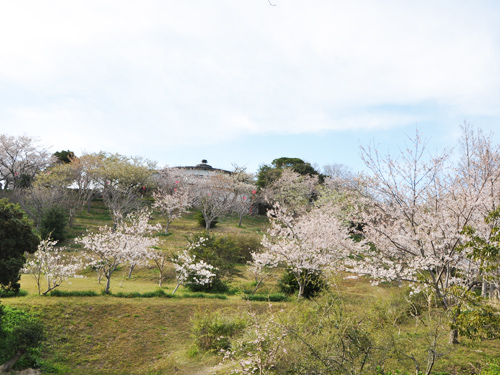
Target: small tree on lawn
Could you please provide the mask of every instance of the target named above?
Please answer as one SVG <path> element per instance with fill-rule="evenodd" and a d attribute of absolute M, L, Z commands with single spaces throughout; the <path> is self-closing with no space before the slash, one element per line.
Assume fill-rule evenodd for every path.
<path fill-rule="evenodd" d="M 148 258 L 153 261 L 159 273 L 159 281 L 158 285 L 161 289 L 164 276 L 165 266 L 169 263 L 172 257 L 168 252 L 157 248 L 154 248 L 148 252 Z"/>
<path fill-rule="evenodd" d="M 82 244 L 89 253 L 91 260 L 91 264 L 95 264 L 100 267 L 107 281 L 105 293 L 109 294 L 111 277 L 119 265 L 135 261 L 143 257 L 145 258 L 150 248 L 157 244 L 158 239 L 150 236 L 155 231 L 161 230 L 160 224 L 152 225 L 148 224 L 150 212 L 146 210 L 143 210 L 138 213 L 128 215 L 127 220 L 121 221 L 114 232 L 110 227 L 100 227 L 97 233 L 90 233 L 83 237 L 77 239 L 76 241 Z"/>
<path fill-rule="evenodd" d="M 55 247 L 57 241 L 51 241 L 47 239 L 41 241 L 36 252 L 35 251 L 34 257 L 27 262 L 24 271 L 32 276 L 36 282 L 39 294 L 45 295 L 59 286 L 69 277 L 74 276 L 80 266 L 73 257 L 64 257 L 63 252 L 64 248 L 60 247 L 60 248 Z M 42 294 L 41 290 L 41 283 L 43 276 L 46 280 L 47 288 Z"/>
<path fill-rule="evenodd" d="M 273 269 L 279 265 L 279 261 L 275 255 L 268 252 L 262 253 L 258 253 L 252 252 L 252 260 L 249 264 L 249 270 L 255 280 L 256 285 L 252 293 L 256 292 L 266 278 L 273 276 Z"/>
<path fill-rule="evenodd" d="M 305 285 L 313 274 L 329 268 L 340 266 L 339 261 L 344 259 L 353 252 L 357 251 L 364 246 L 362 242 L 356 243 L 351 237 L 348 227 L 337 218 L 339 208 L 331 206 L 317 207 L 300 216 L 292 216 L 287 209 L 276 204 L 273 209 L 267 212 L 270 219 L 270 227 L 262 242 L 264 253 L 268 253 L 269 258 L 284 265 L 294 275 L 299 287 L 298 298 L 303 296 Z M 254 263 L 260 258 L 254 258 Z"/>
<path fill-rule="evenodd" d="M 221 173 L 217 173 L 212 176 L 195 181 L 193 188 L 193 207 L 200 211 L 205 221 L 205 227 L 207 231 L 210 230 L 212 222 L 225 216 L 233 212 L 237 196 L 234 192 L 235 180 L 229 175 Z"/>
<path fill-rule="evenodd" d="M 165 234 L 168 234 L 169 225 L 175 220 L 181 217 L 183 213 L 187 212 L 187 208 L 190 206 L 189 199 L 189 194 L 188 190 L 181 191 L 175 187 L 173 193 L 169 194 L 162 190 L 158 190 L 153 193 L 155 200 L 153 207 L 159 210 L 162 215 L 166 220 L 165 230 Z"/>
<path fill-rule="evenodd" d="M 217 269 L 201 260 L 197 262 L 195 256 L 190 255 L 188 251 L 184 251 L 184 252 L 173 257 L 172 262 L 174 263 L 176 274 L 177 284 L 172 294 L 176 292 L 180 285 L 192 284 L 201 285 L 209 284 L 216 275 L 213 271 Z"/>

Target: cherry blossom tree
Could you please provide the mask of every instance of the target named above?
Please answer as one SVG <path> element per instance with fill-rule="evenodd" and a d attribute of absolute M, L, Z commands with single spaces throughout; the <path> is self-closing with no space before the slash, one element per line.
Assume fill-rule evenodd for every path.
<path fill-rule="evenodd" d="M 159 273 L 158 285 L 161 289 L 163 281 L 165 269 L 168 263 L 169 264 L 172 257 L 170 253 L 160 249 L 154 248 L 148 252 L 147 258 L 152 260 Z"/>
<path fill-rule="evenodd" d="M 24 177 L 29 181 L 33 180 L 36 174 L 50 165 L 52 161 L 51 155 L 46 147 L 38 145 L 38 138 L 25 135 L 16 137 L 4 134 L 0 134 L 0 179 L 3 183 L 4 189 L 11 188 L 18 188 Z"/>
<path fill-rule="evenodd" d="M 107 279 L 105 293 L 109 295 L 111 277 L 119 265 L 126 263 L 133 263 L 146 257 L 149 249 L 157 244 L 158 238 L 151 237 L 151 233 L 161 230 L 160 224 L 152 225 L 148 224 L 150 213 L 147 209 L 140 212 L 129 214 L 125 220 L 119 222 L 115 231 L 111 228 L 107 227 L 100 227 L 96 233 L 90 233 L 75 240 L 77 243 L 81 243 L 88 252 L 91 260 L 91 264 L 101 268 L 105 278 Z"/>
<path fill-rule="evenodd" d="M 289 168 L 285 168 L 278 179 L 270 183 L 267 187 L 262 190 L 262 195 L 267 203 L 272 205 L 278 203 L 281 207 L 285 207 L 297 214 L 299 214 L 311 207 L 313 202 L 313 197 L 316 193 L 319 179 L 317 175 L 300 174 Z"/>
<path fill-rule="evenodd" d="M 291 214 L 286 208 L 276 204 L 273 209 L 268 211 L 268 216 L 270 220 L 270 227 L 262 242 L 268 260 L 286 266 L 294 276 L 299 286 L 299 298 L 303 295 L 305 286 L 313 273 L 327 269 L 333 269 L 341 266 L 341 261 L 353 252 L 360 252 L 365 247 L 363 242 L 356 243 L 351 237 L 348 226 L 338 218 L 338 207 L 329 205 L 316 207 L 300 216 Z M 253 259 L 256 266 L 262 255 Z"/>
<path fill-rule="evenodd" d="M 216 274 L 212 272 L 216 269 L 211 265 L 203 261 L 204 260 L 197 261 L 195 256 L 189 254 L 187 250 L 173 257 L 172 261 L 173 261 L 175 268 L 177 284 L 172 294 L 173 294 L 178 290 L 179 286 L 191 283 L 198 285 L 205 285 L 210 283 L 212 279 Z"/>
<path fill-rule="evenodd" d="M 264 253 L 258 253 L 252 252 L 252 260 L 249 264 L 249 270 L 255 280 L 256 285 L 252 293 L 255 293 L 261 285 L 265 279 L 273 276 L 273 269 L 279 265 L 279 262 L 277 258 L 274 254 L 266 252 Z"/>
<path fill-rule="evenodd" d="M 181 217 L 183 213 L 187 212 L 187 208 L 190 206 L 189 192 L 187 189 L 182 191 L 175 188 L 171 194 L 170 194 L 163 190 L 158 190 L 153 193 L 155 200 L 153 207 L 158 209 L 167 222 L 165 226 L 165 234 L 168 234 L 168 230 L 171 223 L 175 220 Z"/>
<path fill-rule="evenodd" d="M 219 219 L 233 212 L 238 195 L 235 192 L 235 181 L 230 174 L 222 173 L 216 173 L 207 178 L 201 178 L 197 179 L 193 186 L 193 195 L 192 206 L 201 212 L 205 221 L 206 230 L 210 230 L 211 225 L 214 220 Z"/>
<path fill-rule="evenodd" d="M 395 280 L 408 282 L 417 290 L 428 288 L 434 292 L 443 308 L 447 311 L 460 304 L 460 300 L 474 288 L 481 284 L 480 266 L 467 254 L 472 250 L 462 247 L 466 238 L 463 231 L 465 227 L 472 227 L 484 232 L 487 226 L 484 219 L 492 208 L 500 205 L 500 189 L 499 178 L 500 154 L 498 146 L 492 145 L 491 138 L 464 125 L 461 143 L 461 153 L 458 163 L 452 163 L 448 151 L 436 156 L 427 156 L 426 142 L 417 134 L 396 157 L 390 155 L 382 156 L 372 145 L 363 150 L 363 158 L 366 164 L 373 172 L 368 185 L 369 198 L 364 200 L 364 208 L 359 219 L 364 223 L 363 235 L 374 247 L 359 254 L 363 261 L 351 263 L 353 271 L 370 275 L 376 280 Z M 457 342 L 456 330 L 451 332 L 450 341 Z"/>
<path fill-rule="evenodd" d="M 73 276 L 82 265 L 73 257 L 63 255 L 64 247 L 55 247 L 57 241 L 51 241 L 47 239 L 41 241 L 36 252 L 32 258 L 28 260 L 23 271 L 31 275 L 36 282 L 39 294 L 45 295 L 59 286 L 69 277 Z M 45 291 L 41 293 L 41 281 L 44 276 L 47 286 Z"/>

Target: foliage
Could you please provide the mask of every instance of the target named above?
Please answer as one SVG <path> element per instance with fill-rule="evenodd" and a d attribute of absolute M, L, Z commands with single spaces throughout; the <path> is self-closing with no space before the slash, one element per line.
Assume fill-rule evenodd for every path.
<path fill-rule="evenodd" d="M 72 160 L 75 159 L 75 155 L 73 151 L 67 150 L 64 150 L 56 152 L 52 155 L 54 155 L 60 163 L 68 164 L 71 163 Z"/>
<path fill-rule="evenodd" d="M 207 310 L 206 312 L 197 311 L 192 321 L 191 333 L 196 345 L 200 350 L 207 351 L 217 351 L 230 348 L 232 338 L 243 330 L 247 324 L 245 319 L 240 316 L 232 316 L 222 315 L 218 312 L 212 312 Z"/>
<path fill-rule="evenodd" d="M 202 261 L 214 267 L 214 271 L 215 275 L 210 284 L 210 288 L 203 290 L 198 289 L 201 286 L 190 285 L 190 289 L 194 291 L 206 291 L 223 292 L 225 288 L 224 283 L 232 279 L 232 277 L 239 274 L 236 265 L 244 262 L 240 255 L 239 250 L 233 238 L 228 235 L 217 235 L 207 232 L 193 234 L 187 238 L 189 244 L 188 251 L 191 256 L 195 257 L 197 261 Z"/>
<path fill-rule="evenodd" d="M 260 237 L 257 237 L 249 235 L 238 235 L 233 237 L 236 247 L 238 250 L 240 261 L 241 263 L 248 262 L 252 260 L 252 253 L 260 253 L 262 249 Z"/>
<path fill-rule="evenodd" d="M 327 282 L 320 271 L 315 271 L 303 270 L 300 276 L 300 278 L 304 284 L 304 288 L 302 297 L 309 299 L 315 297 L 320 294 L 323 290 L 327 289 Z M 286 269 L 281 278 L 279 279 L 278 284 L 281 292 L 287 295 L 293 295 L 299 292 L 299 284 L 294 273 L 293 273 Z"/>
<path fill-rule="evenodd" d="M 39 363 L 40 345 L 45 339 L 44 328 L 39 320 L 31 314 L 20 310 L 0 306 L 0 364 L 13 360 L 18 359 L 17 364 L 17 368 L 30 367 L 38 367 Z"/>
<path fill-rule="evenodd" d="M 449 313 L 451 316 L 451 328 L 458 330 L 459 334 L 473 340 L 488 340 L 500 338 L 500 311 L 496 308 L 484 302 L 482 297 L 477 296 L 473 293 L 469 292 L 464 294 L 460 287 L 454 287 L 451 291 L 460 296 L 460 300 L 450 309 Z"/>
<path fill-rule="evenodd" d="M 18 205 L 11 204 L 5 199 L 0 199 L 0 286 L 5 289 L 9 289 L 15 291 L 19 291 L 20 285 L 18 281 L 20 277 L 19 272 L 25 262 L 24 252 L 33 253 L 36 251 L 39 239 L 32 231 L 31 224 L 24 216 L 23 212 Z"/>
<path fill-rule="evenodd" d="M 52 206 L 45 212 L 42 218 L 41 223 L 40 229 L 41 237 L 45 239 L 50 239 L 59 242 L 65 240 L 66 236 L 66 227 L 68 223 L 68 218 L 67 214 L 63 208 L 58 206 Z"/>

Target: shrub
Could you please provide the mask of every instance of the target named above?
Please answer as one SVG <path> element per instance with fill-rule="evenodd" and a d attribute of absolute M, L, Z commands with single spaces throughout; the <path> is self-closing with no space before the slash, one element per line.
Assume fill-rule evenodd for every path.
<path fill-rule="evenodd" d="M 45 239 L 50 237 L 51 240 L 58 241 L 63 241 L 66 237 L 66 227 L 68 223 L 68 218 L 66 213 L 64 209 L 57 206 L 53 206 L 47 210 L 42 218 L 41 223 L 41 227 L 40 229 L 42 238 Z"/>
<path fill-rule="evenodd" d="M 224 316 L 217 312 L 204 311 L 206 313 L 197 312 L 192 320 L 191 332 L 195 341 L 195 345 L 201 350 L 206 351 L 218 351 L 222 349 L 226 350 L 230 348 L 231 339 L 239 333 L 242 332 L 246 325 L 246 320 L 237 316 Z"/>
<path fill-rule="evenodd" d="M 26 296 L 29 294 L 28 291 L 21 289 L 17 291 L 11 290 L 0 289 L 0 298 L 8 298 L 15 297 Z"/>
<path fill-rule="evenodd" d="M 302 271 L 301 277 L 305 277 L 307 276 L 309 280 L 305 282 L 305 287 L 303 295 L 304 298 L 312 298 L 318 295 L 319 293 L 327 288 L 327 284 L 321 272 L 316 271 L 311 273 L 307 271 Z M 279 287 L 281 292 L 287 295 L 292 295 L 299 292 L 299 286 L 296 280 L 295 275 L 288 270 L 286 270 L 278 282 Z"/>
<path fill-rule="evenodd" d="M 266 295 L 258 294 L 242 295 L 242 299 L 252 301 L 263 301 L 278 302 L 289 301 L 289 297 L 283 294 L 275 293 L 277 294 L 272 294 Z"/>
<path fill-rule="evenodd" d="M 227 296 L 222 294 L 215 294 L 195 293 L 183 293 L 182 296 L 182 298 L 198 298 L 215 299 L 219 299 L 226 300 L 227 298 Z"/>
<path fill-rule="evenodd" d="M 216 277 L 208 284 L 201 284 L 191 283 L 184 285 L 188 290 L 192 292 L 213 293 L 225 293 L 229 291 L 228 285 L 224 282 Z"/>
<path fill-rule="evenodd" d="M 52 290 L 49 294 L 50 296 L 55 297 L 91 297 L 98 296 L 98 293 L 92 290 L 74 291 L 70 291 Z"/>
<path fill-rule="evenodd" d="M 251 236 L 245 236 L 239 235 L 234 238 L 234 241 L 238 250 L 238 254 L 241 262 L 245 263 L 252 260 L 252 252 L 259 253 L 261 250 L 261 241 L 259 237 Z"/>
<path fill-rule="evenodd" d="M 40 321 L 33 315 L 24 311 L 7 307 L 0 306 L 0 365 L 15 357 L 16 352 L 24 353 L 22 357 L 15 363 L 16 368 L 39 367 L 39 359 L 41 342 L 45 340 L 44 329 Z"/>
<path fill-rule="evenodd" d="M 226 284 L 233 276 L 241 274 L 236 268 L 236 264 L 244 262 L 239 254 L 239 250 L 235 242 L 231 236 L 217 236 L 208 232 L 204 232 L 191 235 L 187 239 L 189 243 L 188 251 L 191 256 L 195 256 L 197 261 L 201 260 L 217 269 L 213 271 L 216 274 L 210 284 L 200 285 L 196 283 L 187 283 L 186 286 L 190 291 L 199 292 L 226 293 L 229 289 Z"/>

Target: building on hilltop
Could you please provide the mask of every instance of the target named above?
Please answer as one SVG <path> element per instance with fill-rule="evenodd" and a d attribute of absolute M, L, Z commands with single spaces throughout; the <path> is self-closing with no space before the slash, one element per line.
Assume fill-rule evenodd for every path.
<path fill-rule="evenodd" d="M 231 174 L 232 172 L 222 169 L 214 168 L 208 164 L 206 159 L 203 159 L 200 164 L 193 166 L 178 166 L 172 168 L 179 177 L 193 177 L 191 176 L 200 177 L 209 177 L 217 173 Z"/>

